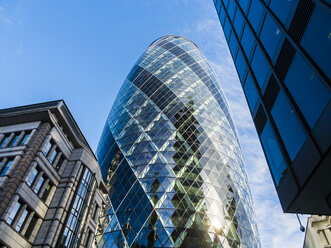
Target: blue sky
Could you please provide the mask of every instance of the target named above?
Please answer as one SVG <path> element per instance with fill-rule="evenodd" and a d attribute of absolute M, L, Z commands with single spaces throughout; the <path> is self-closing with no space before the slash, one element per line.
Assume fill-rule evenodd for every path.
<path fill-rule="evenodd" d="M 79 0 L 66 1 L 62 0 L 52 1 L 38 0 L 30 1 L 8 0 L 0 0 L 0 108 L 4 108 L 59 99 L 64 99 L 93 149 L 95 150 L 105 121 L 117 93 L 126 76 L 135 62 L 152 41 L 166 34 L 178 34 L 186 36 L 194 41 L 205 55 L 217 74 L 228 99 L 239 134 L 249 177 L 262 244 L 265 248 L 298 248 L 303 246 L 304 234 L 299 231 L 299 226 L 295 215 L 286 214 L 282 212 L 244 96 L 214 8 L 212 0 L 102 0 L 95 1 Z M 305 218 L 301 217 L 304 223 Z"/>

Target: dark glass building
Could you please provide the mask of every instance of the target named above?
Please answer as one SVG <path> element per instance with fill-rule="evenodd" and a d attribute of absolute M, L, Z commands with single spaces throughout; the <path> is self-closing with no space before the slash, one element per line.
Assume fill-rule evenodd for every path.
<path fill-rule="evenodd" d="M 242 155 L 237 135 L 227 103 L 213 71 L 196 45 L 184 37 L 166 36 L 154 42 L 136 63 L 126 79 L 114 103 L 101 137 L 97 153 L 103 177 L 109 190 L 108 199 L 109 203 L 104 209 L 103 215 L 100 219 L 100 228 L 97 237 L 98 247 L 225 247 L 261 247 L 253 210 L 251 196 Z"/>
<path fill-rule="evenodd" d="M 331 155 L 330 151 L 331 137 L 331 106 L 330 102 L 331 92 L 330 84 L 331 68 L 330 58 L 331 50 L 331 1 L 327 0 L 314 1 L 310 0 L 214 0 L 215 6 L 247 100 L 278 194 L 283 210 L 290 213 L 331 214 L 331 185 L 330 181 L 331 169 Z"/>

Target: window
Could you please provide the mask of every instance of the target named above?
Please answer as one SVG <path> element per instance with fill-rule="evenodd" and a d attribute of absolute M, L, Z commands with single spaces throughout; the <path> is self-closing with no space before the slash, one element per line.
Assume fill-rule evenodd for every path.
<path fill-rule="evenodd" d="M 19 219 L 15 228 L 15 229 L 18 233 L 21 229 L 25 221 L 28 214 L 29 213 L 27 209 L 25 209 L 22 214 L 20 218 Z"/>
<path fill-rule="evenodd" d="M 49 158 L 49 162 L 52 163 L 53 163 L 55 158 L 56 158 L 57 153 L 58 153 L 56 149 L 54 149 L 50 157 Z"/>
<path fill-rule="evenodd" d="M 221 2 L 221 0 L 219 0 L 218 2 L 217 0 L 216 7 L 217 13 L 219 13 L 222 5 Z"/>
<path fill-rule="evenodd" d="M 46 146 L 43 152 L 45 156 L 47 156 L 52 146 L 52 145 L 51 141 L 49 141 Z"/>
<path fill-rule="evenodd" d="M 313 128 L 329 101 L 331 96 L 329 91 L 317 77 L 317 76 L 307 64 L 299 54 L 296 54 L 293 60 L 289 70 L 286 76 L 284 81 L 286 85 L 294 99 L 308 123 L 311 128 Z"/>
<path fill-rule="evenodd" d="M 86 207 L 89 202 L 89 197 L 93 183 L 93 177 L 91 171 L 87 168 L 85 168 L 83 176 L 76 195 L 74 201 L 70 214 L 66 222 L 67 222 L 63 229 L 62 234 L 59 240 L 59 247 L 74 247 L 74 246 L 80 238 L 81 232 L 79 231 L 82 227 L 83 218 Z"/>
<path fill-rule="evenodd" d="M 246 13 L 250 2 L 249 0 L 239 0 L 239 4 L 241 7 L 244 13 Z"/>
<path fill-rule="evenodd" d="M 246 69 L 247 65 L 246 67 L 246 62 L 242 53 L 240 49 L 239 49 L 235 63 L 238 73 L 239 76 L 241 80 L 243 79 Z"/>
<path fill-rule="evenodd" d="M 5 136 L 2 141 L 0 147 L 0 148 L 4 148 L 7 141 L 8 141 L 9 137 L 10 134 L 9 134 L 5 135 Z"/>
<path fill-rule="evenodd" d="M 20 141 L 20 146 L 26 145 L 28 139 L 30 135 L 30 133 L 25 133 L 25 134 L 21 142 Z"/>
<path fill-rule="evenodd" d="M 295 8 L 296 4 L 297 6 L 298 0 L 271 0 L 269 7 L 276 15 L 282 22 L 284 25 L 288 27 L 288 25 L 286 25 L 290 23 L 289 17 L 289 13 L 290 15 L 293 5 Z"/>
<path fill-rule="evenodd" d="M 262 30 L 260 35 L 260 39 L 270 58 L 274 61 L 276 60 L 276 49 L 281 46 L 279 45 L 283 39 L 282 36 L 282 32 L 278 26 L 274 21 L 269 15 L 267 15 L 263 25 Z"/>
<path fill-rule="evenodd" d="M 296 157 L 306 139 L 306 135 L 297 118 L 292 108 L 288 102 L 284 93 L 280 91 L 276 99 L 271 112 L 273 118 L 276 124 L 278 130 L 283 141 L 290 158 L 293 161 Z"/>
<path fill-rule="evenodd" d="M 283 173 L 286 169 L 286 165 L 283 157 L 279 147 L 276 140 L 275 136 L 269 123 L 270 122 L 266 122 L 266 123 L 260 137 L 267 159 L 268 160 L 272 175 L 276 184 L 278 187 L 281 177 L 282 179 Z"/>
<path fill-rule="evenodd" d="M 233 1 L 230 1 L 228 8 L 228 13 L 231 20 L 233 20 L 233 19 L 235 12 L 236 8 L 236 4 L 235 1 L 231 0 Z"/>
<path fill-rule="evenodd" d="M 64 161 L 64 157 L 65 156 L 61 155 L 57 163 L 56 164 L 55 168 L 58 172 L 61 167 Z"/>
<path fill-rule="evenodd" d="M 235 58 L 236 53 L 238 45 L 238 43 L 234 33 L 233 31 L 230 38 L 229 47 L 233 58 Z"/>
<path fill-rule="evenodd" d="M 331 29 L 330 31 L 331 16 L 326 7 L 324 8 L 317 4 L 311 17 L 303 37 L 301 41 L 301 44 L 303 47 L 309 54 L 312 58 L 324 72 L 330 80 L 331 76 L 330 56 L 331 52 Z"/>
<path fill-rule="evenodd" d="M 229 40 L 229 38 L 231 30 L 231 26 L 228 19 L 229 18 L 225 18 L 224 30 L 224 34 L 227 40 Z"/>
<path fill-rule="evenodd" d="M 252 0 L 252 1 L 249 12 L 248 17 L 249 20 L 253 28 L 258 35 L 258 31 L 262 17 L 263 17 L 264 11 L 262 4 L 261 5 L 260 0 Z"/>
<path fill-rule="evenodd" d="M 244 21 L 243 15 L 242 15 L 241 11 L 237 10 L 235 17 L 235 19 L 233 23 L 234 23 L 234 29 L 235 29 L 238 36 L 239 37 L 241 37 L 241 33 Z"/>
<path fill-rule="evenodd" d="M 6 175 L 6 172 L 11 168 L 13 164 L 14 158 L 8 158 L 8 159 L 1 167 L 0 172 L 0 176 L 2 176 Z"/>
<path fill-rule="evenodd" d="M 41 199 L 45 202 L 47 199 L 50 193 L 52 186 L 50 183 L 48 183 L 45 188 L 44 192 L 41 197 Z"/>
<path fill-rule="evenodd" d="M 38 220 L 38 216 L 35 214 L 34 214 L 24 235 L 25 237 L 25 238 L 29 239 L 31 235 L 32 234 L 36 224 Z"/>
<path fill-rule="evenodd" d="M 9 217 L 6 222 L 10 225 L 11 225 L 16 216 L 19 209 L 20 209 L 21 205 L 19 202 L 16 202 L 16 203 L 9 216 Z"/>
<path fill-rule="evenodd" d="M 269 66 L 266 60 L 263 55 L 262 51 L 261 50 L 257 45 L 256 47 L 251 64 L 252 69 L 254 73 L 258 83 L 261 89 L 263 88 L 266 77 L 269 70 Z"/>
<path fill-rule="evenodd" d="M 14 136 L 11 141 L 9 147 L 13 147 L 18 139 L 20 135 L 19 133 L 15 133 Z"/>
<path fill-rule="evenodd" d="M 34 189 L 34 191 L 37 195 L 38 194 L 45 179 L 43 176 L 41 176 L 38 181 Z"/>
<path fill-rule="evenodd" d="M 250 56 L 252 49 L 254 42 L 255 44 L 255 39 L 250 29 L 246 23 L 243 34 L 241 41 L 241 43 L 245 52 L 247 57 L 250 58 Z"/>
<path fill-rule="evenodd" d="M 254 84 L 253 79 L 250 73 L 247 74 L 249 75 L 247 75 L 244 87 L 244 91 L 247 98 L 248 104 L 252 113 L 254 110 L 254 108 L 258 99 L 258 94 L 256 88 Z"/>
<path fill-rule="evenodd" d="M 39 171 L 35 168 L 33 169 L 35 170 L 33 170 L 31 175 L 28 180 L 27 184 L 29 185 L 27 186 L 31 186 L 33 183 Z"/>

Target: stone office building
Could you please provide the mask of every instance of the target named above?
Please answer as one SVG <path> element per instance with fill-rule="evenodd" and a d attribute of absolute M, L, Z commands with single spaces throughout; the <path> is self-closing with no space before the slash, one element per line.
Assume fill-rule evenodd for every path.
<path fill-rule="evenodd" d="M 0 110 L 0 247 L 92 247 L 99 212 L 104 201 L 102 194 L 105 189 L 98 164 L 95 156 L 63 100 Z"/>

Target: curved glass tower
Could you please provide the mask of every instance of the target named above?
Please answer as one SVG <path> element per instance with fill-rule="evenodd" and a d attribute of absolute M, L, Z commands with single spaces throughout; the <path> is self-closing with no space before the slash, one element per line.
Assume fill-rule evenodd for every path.
<path fill-rule="evenodd" d="M 187 247 L 191 248 L 214 247 L 260 247 L 260 245 L 244 163 L 237 135 L 226 100 L 213 71 L 196 45 L 186 38 L 177 36 L 166 36 L 155 41 L 135 64 L 119 92 L 108 118 L 97 150 L 97 154 L 104 179 L 109 191 L 108 197 L 109 205 L 103 209 L 103 216 L 100 220 L 100 229 L 96 239 L 99 247 Z"/>

